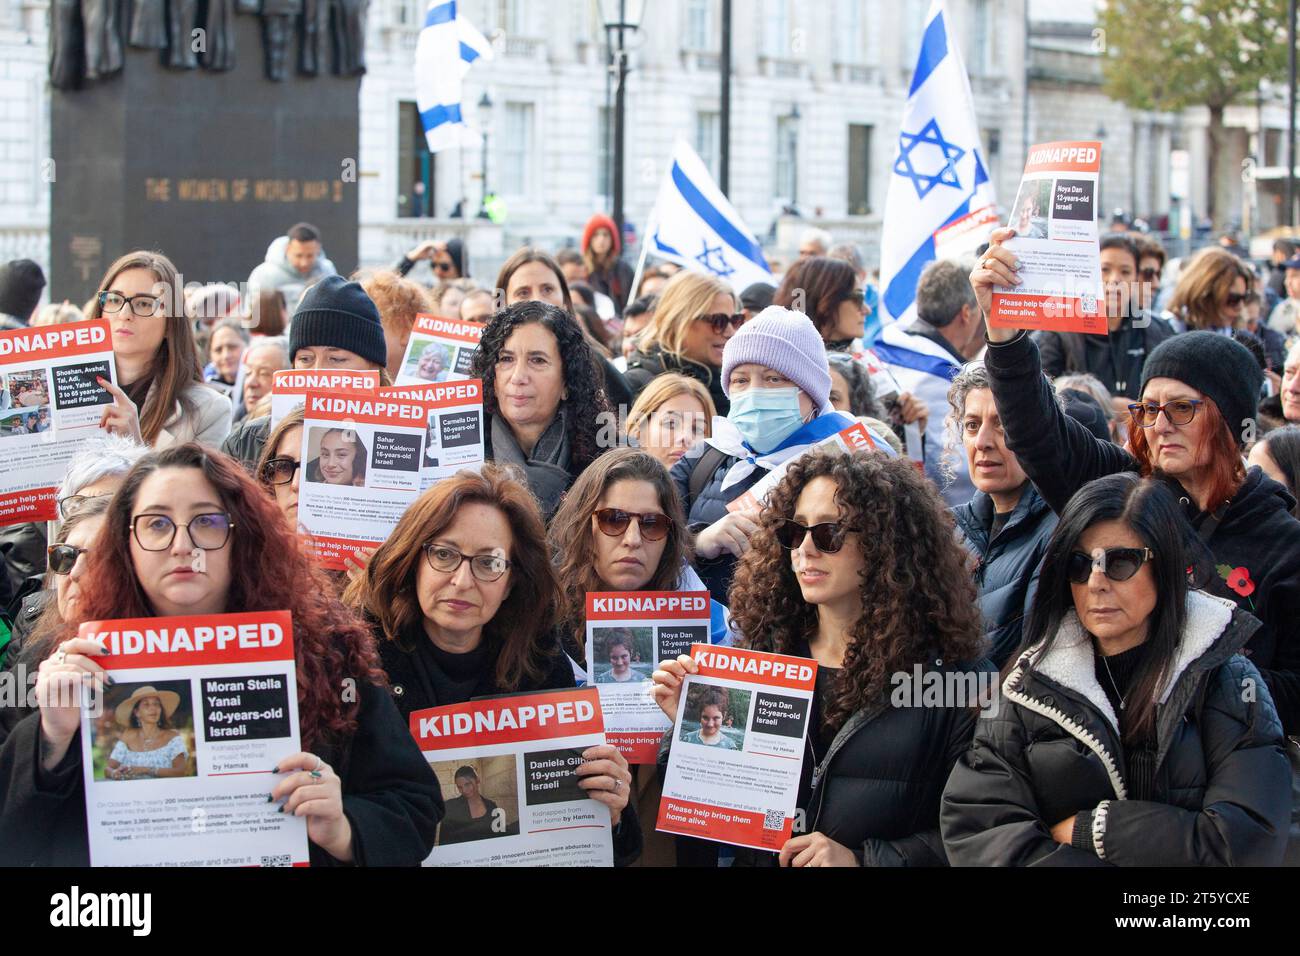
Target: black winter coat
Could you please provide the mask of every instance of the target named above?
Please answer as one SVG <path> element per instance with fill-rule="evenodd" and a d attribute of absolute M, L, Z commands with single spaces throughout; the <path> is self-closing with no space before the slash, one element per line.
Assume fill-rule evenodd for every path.
<path fill-rule="evenodd" d="M 952 510 L 965 547 L 978 562 L 975 577 L 986 634 L 990 643 L 988 655 L 999 670 L 1020 646 L 1023 623 L 1036 590 L 1041 562 L 1058 519 L 1030 484 L 1026 486 L 1016 507 L 996 536 L 990 537 L 994 514 L 993 500 L 983 492 L 977 492 L 971 501 Z"/>
<path fill-rule="evenodd" d="M 1004 683 L 1000 712 L 977 722 L 974 744 L 953 770 L 943 796 L 942 829 L 949 860 L 955 865 L 1114 865 L 1129 866 L 1279 865 L 1285 849 L 1290 816 L 1291 776 L 1279 719 L 1255 666 L 1237 653 L 1259 623 L 1227 602 L 1193 591 L 1188 598 L 1188 621 L 1175 659 L 1169 691 L 1157 708 L 1155 794 L 1151 800 L 1127 800 L 1125 762 L 1113 709 L 1096 677 L 1092 642 L 1072 612 L 1047 656 L 1035 661 L 1039 644 L 1024 653 Z M 1056 843 L 1050 828 L 1077 813 L 1075 834 L 1086 834 L 1079 846 Z"/>
<path fill-rule="evenodd" d="M 1228 504 L 1215 527 L 1212 516 L 1199 511 L 1179 484 L 1170 480 L 1170 488 L 1183 503 L 1185 512 L 1212 552 L 1215 566 L 1201 570 L 1209 592 L 1232 600 L 1264 622 L 1244 650 L 1266 679 L 1286 733 L 1300 733 L 1300 522 L 1289 512 L 1295 501 L 1283 486 L 1266 477 L 1258 468 L 1250 468 L 1242 486 Z M 1008 444 L 1048 505 L 1059 514 L 1076 490 L 1092 479 L 1119 472 L 1141 470 L 1138 461 L 1120 446 L 1095 438 L 1084 426 L 1063 414 L 1042 374 L 1037 348 L 1028 336 L 1022 335 L 1006 343 L 988 345 L 985 362 Z M 1250 585 L 1237 582 L 1244 595 L 1227 587 L 1227 577 L 1237 568 L 1247 569 Z"/>
<path fill-rule="evenodd" d="M 437 780 L 384 689 L 362 682 L 357 731 L 345 748 L 318 747 L 313 750 L 338 773 L 342 783 L 343 809 L 352 827 L 355 864 L 365 866 L 414 866 L 422 862 L 431 850 L 444 806 Z M 51 772 L 44 771 L 39 762 L 40 714 L 6 707 L 0 716 L 0 865 L 87 866 L 89 857 L 80 738 L 74 736 L 65 759 Z M 322 849 L 309 843 L 310 862 L 314 866 L 341 865 Z"/>
<path fill-rule="evenodd" d="M 251 475 L 262 454 L 271 430 L 269 415 L 247 420 L 244 424 L 235 427 L 222 443 L 221 451 L 239 461 Z"/>
<path fill-rule="evenodd" d="M 1085 373 L 1094 375 L 1113 396 L 1125 396 L 1136 399 L 1147 357 L 1155 347 L 1176 333 L 1163 319 L 1148 314 L 1142 318 L 1147 323 L 1142 327 L 1136 327 L 1132 318 L 1125 318 L 1116 332 L 1106 336 L 1041 330 L 1033 335 L 1041 351 L 1044 372 L 1051 378 L 1066 374 Z"/>
<path fill-rule="evenodd" d="M 439 699 L 430 670 L 438 665 L 431 658 L 412 650 L 408 650 L 384 636 L 382 629 L 376 628 L 375 632 L 382 662 L 389 679 L 392 694 L 409 736 L 409 719 L 411 713 L 429 708 L 464 703 L 469 700 L 497 696 L 507 693 L 526 693 L 547 690 L 561 690 L 576 687 L 576 681 L 569 658 L 557 644 L 548 659 L 547 675 L 537 681 L 527 681 L 514 692 L 505 691 L 497 684 L 495 672 L 496 657 L 489 658 L 472 693 L 463 700 Z M 613 836 L 614 861 L 616 866 L 627 866 L 639 858 L 642 850 L 642 835 L 636 812 L 636 802 L 635 798 L 629 800 Z M 423 634 L 409 635 L 409 640 L 425 640 Z"/>
<path fill-rule="evenodd" d="M 730 406 L 729 399 L 723 391 L 721 379 L 721 370 L 666 352 L 659 345 L 653 345 L 647 353 L 637 349 L 629 356 L 627 371 L 623 376 L 634 401 L 654 377 L 667 373 L 677 373 L 693 379 L 705 385 L 713 401 L 718 415 L 727 416 Z"/>

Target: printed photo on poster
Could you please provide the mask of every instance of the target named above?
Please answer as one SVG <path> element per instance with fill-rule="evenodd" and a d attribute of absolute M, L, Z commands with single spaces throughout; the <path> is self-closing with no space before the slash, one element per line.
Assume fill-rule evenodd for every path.
<path fill-rule="evenodd" d="M 439 782 L 445 806 L 445 814 L 440 824 L 435 846 L 442 846 L 519 835 L 519 798 L 517 784 L 517 759 L 515 754 L 503 754 L 464 761 L 454 760 L 430 763 Z"/>
<path fill-rule="evenodd" d="M 1052 186 L 1051 178 L 1045 179 L 1025 179 L 1021 184 L 1010 223 L 1016 231 L 1016 235 L 1023 238 L 1046 239 L 1049 235 L 1048 219 L 1051 208 Z"/>
<path fill-rule="evenodd" d="M 103 716 L 91 723 L 95 781 L 135 781 L 147 779 L 193 777 L 197 774 L 194 716 L 189 680 L 176 680 L 145 683 L 118 683 L 106 691 Z"/>
<path fill-rule="evenodd" d="M 435 341 L 424 341 L 413 346 L 407 363 L 403 369 L 403 377 L 422 382 L 445 382 L 454 369 L 456 347 Z"/>
<path fill-rule="evenodd" d="M 594 627 L 591 632 L 594 643 L 594 683 L 621 683 L 649 681 L 656 665 L 653 627 Z"/>
<path fill-rule="evenodd" d="M 683 718 L 678 731 L 678 738 L 685 743 L 739 751 L 744 749 L 745 725 L 750 703 L 751 692 L 743 689 L 700 683 L 696 683 L 688 689 Z"/>
<path fill-rule="evenodd" d="M 310 430 L 309 445 L 310 452 L 305 475 L 307 481 L 316 483 L 365 487 L 368 458 L 367 449 L 360 433 L 352 429 L 315 427 Z"/>

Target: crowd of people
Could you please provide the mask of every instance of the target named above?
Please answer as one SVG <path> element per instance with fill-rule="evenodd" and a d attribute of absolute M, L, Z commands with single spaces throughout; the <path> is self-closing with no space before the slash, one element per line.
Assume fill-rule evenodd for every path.
<path fill-rule="evenodd" d="M 313 865 L 416 865 L 428 856 L 440 824 L 453 843 L 490 811 L 473 767 L 461 767 L 449 801 L 406 726 L 411 712 L 497 695 L 639 680 L 672 721 L 693 658 L 639 662 L 629 638 L 604 640 L 598 674 L 587 674 L 585 594 L 595 591 L 710 591 L 711 641 L 818 662 L 793 837 L 770 854 L 655 833 L 658 791 L 675 733 L 665 733 L 658 765 L 632 766 L 612 744 L 585 750 L 578 783 L 611 814 L 615 865 L 893 866 L 982 865 L 1260 865 L 1295 859 L 1292 791 L 1300 726 L 1300 255 L 1280 245 L 1269 276 L 1220 246 L 1171 263 L 1153 239 L 1108 233 L 1099 244 L 1109 335 L 1014 331 L 986 325 L 993 287 L 1019 283 L 1010 227 L 994 231 L 973 262 L 933 261 L 918 278 L 915 315 L 872 336 L 874 289 L 857 251 L 814 229 L 779 278 L 738 292 L 717 277 L 654 262 L 634 276 L 611 219 L 593 216 L 575 250 L 518 249 L 488 286 L 478 283 L 461 240 L 421 242 L 390 268 L 338 276 L 314 227 L 301 222 L 273 241 L 245 287 L 211 286 L 180 297 L 176 265 L 159 252 L 131 251 L 112 264 L 83 310 L 63 303 L 53 321 L 108 320 L 116 372 L 97 435 L 72 462 L 57 493 L 58 521 L 0 528 L 0 604 L 13 631 L 0 659 L 9 674 L 36 674 L 35 692 L 0 705 L 0 863 L 84 865 L 89 861 L 79 711 L 66 689 L 107 680 L 101 645 L 76 637 L 82 621 L 286 609 L 292 617 L 303 752 L 281 762 L 267 800 L 305 819 Z M 270 424 L 271 377 L 279 368 L 372 370 L 391 385 L 421 312 L 484 324 L 471 375 L 483 381 L 485 465 L 437 482 L 409 507 L 386 540 L 337 574 L 316 568 L 298 531 L 299 480 L 358 484 L 367 464 L 340 429 L 321 438 L 319 460 L 302 461 L 302 411 Z M 129 699 L 109 775 L 169 775 L 188 760 L 164 690 Z M 34 323 L 45 284 L 22 262 L 0 268 L 5 328 Z M 899 701 L 898 676 L 961 676 L 990 694 Z M 687 743 L 730 749 L 727 699 L 704 699 Z M 873 448 L 852 453 L 815 447 L 860 422 Z M 758 513 L 731 506 L 774 470 L 782 474 Z"/>

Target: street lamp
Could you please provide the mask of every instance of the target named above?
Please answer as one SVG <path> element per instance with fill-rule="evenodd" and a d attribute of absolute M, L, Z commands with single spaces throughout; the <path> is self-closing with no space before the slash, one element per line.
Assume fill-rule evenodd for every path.
<path fill-rule="evenodd" d="M 625 42 L 625 31 L 638 31 L 644 12 L 645 0 L 600 0 L 600 10 L 614 62 L 610 67 L 616 78 L 613 189 L 613 218 L 618 231 L 617 242 L 622 243 L 624 216 L 625 87 L 628 70 Z M 616 47 L 609 39 L 611 35 L 616 36 Z"/>
<path fill-rule="evenodd" d="M 486 201 L 489 194 L 487 174 L 489 131 L 494 103 L 485 89 L 477 105 L 477 115 L 479 126 L 482 136 L 481 175 L 481 203 L 477 218 L 486 219 L 490 218 L 486 205 Z"/>

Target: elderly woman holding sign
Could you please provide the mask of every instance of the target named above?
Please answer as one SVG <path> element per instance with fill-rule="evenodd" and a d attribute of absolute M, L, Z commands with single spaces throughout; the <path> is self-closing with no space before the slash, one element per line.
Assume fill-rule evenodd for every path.
<path fill-rule="evenodd" d="M 106 652 L 98 643 L 76 637 L 78 623 L 99 620 L 289 610 L 293 620 L 302 752 L 281 761 L 267 785 L 267 813 L 290 813 L 305 818 L 313 865 L 416 865 L 430 852 L 443 806 L 437 782 L 384 689 L 379 660 L 369 631 L 336 601 L 320 572 L 311 565 L 272 503 L 233 460 L 192 443 L 145 456 L 133 467 L 109 507 L 103 529 L 90 552 L 79 599 L 64 628 L 48 640 L 36 687 L 37 709 L 15 722 L 0 746 L 0 861 L 11 864 L 86 865 L 89 854 L 82 780 L 80 687 L 113 683 L 100 663 Z M 140 695 L 138 714 L 154 696 L 168 709 L 162 694 Z"/>
<path fill-rule="evenodd" d="M 1213 557 L 1191 569 L 1197 585 L 1257 616 L 1264 623 L 1245 646 L 1270 689 L 1287 733 L 1300 732 L 1300 540 L 1300 523 L 1288 513 L 1291 499 L 1282 486 L 1242 460 L 1243 448 L 1255 438 L 1257 402 L 1264 373 L 1246 348 L 1230 338 L 1207 331 L 1188 332 L 1166 340 L 1151 352 L 1143 369 L 1138 401 L 1129 406 L 1132 422 L 1126 448 L 1099 439 L 1062 411 L 1043 375 L 1038 347 L 1024 331 L 988 325 L 986 367 L 1008 446 L 1047 503 L 1060 514 L 1077 490 L 1094 478 L 1129 470 L 1164 481 Z M 1020 283 L 1016 253 L 1004 245 L 1015 233 L 1005 228 L 992 232 L 990 248 L 970 276 L 983 315 L 989 317 L 995 287 L 1013 288 Z"/>

